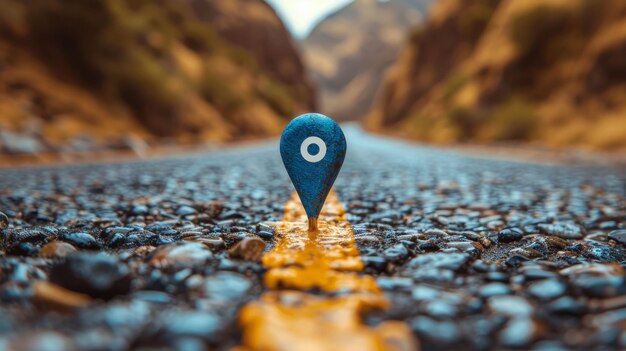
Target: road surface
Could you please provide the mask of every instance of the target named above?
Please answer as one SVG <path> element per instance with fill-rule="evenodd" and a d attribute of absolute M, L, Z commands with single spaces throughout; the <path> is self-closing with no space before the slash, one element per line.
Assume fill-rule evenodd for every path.
<path fill-rule="evenodd" d="M 334 245 L 317 242 L 316 260 L 329 257 L 327 278 L 344 271 L 351 272 L 330 288 L 326 281 L 303 284 L 303 274 L 275 283 L 273 270 L 307 266 L 294 261 L 273 266 L 270 261 L 298 253 L 303 248 L 283 246 L 287 231 L 301 218 L 294 215 L 293 189 L 280 160 L 277 141 L 189 156 L 146 161 L 8 170 L 0 171 L 0 217 L 0 350 L 125 350 L 129 349 L 242 350 L 292 341 L 294 350 L 306 350 L 293 330 L 267 324 L 265 329 L 251 321 L 259 310 L 277 292 L 284 305 L 292 293 L 314 299 L 312 316 L 358 300 L 345 335 L 365 344 L 381 339 L 384 349 L 456 349 L 609 350 L 626 348 L 626 172 L 618 167 L 541 165 L 480 158 L 368 135 L 355 128 L 347 128 L 348 155 L 335 185 L 336 203 L 341 219 L 330 224 L 344 228 L 342 248 L 355 246 L 346 265 Z M 328 323 L 347 318 L 328 313 Z M 377 301 L 362 297 L 362 293 L 375 294 Z M 293 324 L 310 323 L 306 318 Z"/>

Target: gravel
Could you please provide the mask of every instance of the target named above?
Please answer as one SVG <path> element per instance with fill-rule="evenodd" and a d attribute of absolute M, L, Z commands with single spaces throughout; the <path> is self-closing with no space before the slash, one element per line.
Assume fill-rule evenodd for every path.
<path fill-rule="evenodd" d="M 365 312 L 364 322 L 374 325 L 388 319 L 405 320 L 418 338 L 423 350 L 468 349 L 603 350 L 624 348 L 626 337 L 621 328 L 626 318 L 626 246 L 626 171 L 617 168 L 537 165 L 470 157 L 368 136 L 347 127 L 348 156 L 335 188 L 343 202 L 365 265 L 364 274 L 373 275 L 391 303 L 389 310 Z M 0 170 L 0 331 L 0 349 L 29 350 L 45 344 L 62 349 L 230 349 L 238 344 L 237 313 L 243 305 L 256 299 L 265 291 L 261 281 L 265 272 L 258 255 L 273 248 L 275 230 L 265 222 L 279 221 L 293 189 L 280 161 L 275 142 L 207 154 L 139 162 Z"/>

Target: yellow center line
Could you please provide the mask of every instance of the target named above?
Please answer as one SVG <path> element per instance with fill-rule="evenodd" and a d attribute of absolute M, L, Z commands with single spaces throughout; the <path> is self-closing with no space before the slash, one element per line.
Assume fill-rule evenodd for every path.
<path fill-rule="evenodd" d="M 310 233 L 307 229 L 307 218 L 296 194 L 285 206 L 284 221 L 276 224 L 276 236 L 275 247 L 261 259 L 268 270 L 264 278 L 264 285 L 271 290 L 242 309 L 239 320 L 242 330 L 242 345 L 236 348 L 237 351 L 340 351 L 344 350 L 377 351 L 408 351 L 417 349 L 417 344 L 406 324 L 395 321 L 386 321 L 375 327 L 364 325 L 361 316 L 369 310 L 387 308 L 389 303 L 377 286 L 374 277 L 357 274 L 363 267 L 350 225 L 345 218 L 345 212 L 335 194 L 331 191 L 320 216 L 319 231 Z M 321 291 L 327 294 L 316 295 L 310 290 Z"/>

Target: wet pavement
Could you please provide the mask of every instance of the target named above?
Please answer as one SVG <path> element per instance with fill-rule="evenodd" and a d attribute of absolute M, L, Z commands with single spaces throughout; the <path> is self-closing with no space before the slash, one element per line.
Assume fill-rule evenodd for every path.
<path fill-rule="evenodd" d="M 591 166 L 549 166 L 472 157 L 366 135 L 349 128 L 347 159 L 334 188 L 345 209 L 364 267 L 359 274 L 372 276 L 391 304 L 387 309 L 364 312 L 363 322 L 373 327 L 397 319 L 408 325 L 423 350 L 466 349 L 609 350 L 626 349 L 626 174 L 623 168 Z M 242 332 L 237 319 L 242 308 L 267 292 L 262 280 L 267 270 L 259 258 L 274 248 L 276 231 L 268 222 L 281 221 L 293 190 L 280 160 L 277 143 L 273 142 L 207 154 L 150 161 L 0 171 L 0 246 L 0 350 L 117 350 L 136 349 L 227 350 L 240 344 Z M 309 293 L 325 295 L 320 289 L 312 288 Z"/>

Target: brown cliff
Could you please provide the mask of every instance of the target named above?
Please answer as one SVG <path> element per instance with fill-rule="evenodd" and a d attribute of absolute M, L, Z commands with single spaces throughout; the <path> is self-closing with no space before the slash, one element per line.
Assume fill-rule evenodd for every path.
<path fill-rule="evenodd" d="M 360 119 L 371 107 L 386 70 L 395 60 L 405 40 L 409 29 L 419 23 L 432 0 L 399 0 L 389 1 L 367 0 L 356 0 L 320 22 L 307 38 L 301 42 L 305 57 L 313 78 L 319 89 L 319 100 L 322 111 L 340 120 L 351 120 Z"/>
<path fill-rule="evenodd" d="M 530 0 L 526 1 L 504 0 L 445 0 L 438 4 L 423 27 L 415 29 L 412 39 L 387 77 L 383 93 L 367 123 L 374 130 L 399 131 L 409 137 L 432 142 L 527 142 L 551 146 L 581 146 L 598 149 L 620 149 L 626 146 L 626 19 L 626 3 L 618 0 L 597 1 L 587 0 Z"/>
<path fill-rule="evenodd" d="M 67 149 L 119 146 L 136 139 L 159 143 L 165 140 L 187 143 L 229 140 L 277 135 L 292 115 L 312 109 L 314 100 L 311 86 L 306 79 L 302 64 L 289 35 L 273 10 L 261 0 L 234 1 L 202 0 L 140 0 L 131 2 L 120 0 L 36 0 L 30 1 L 0 0 L 0 114 L 0 150 L 11 152 L 63 151 Z"/>

